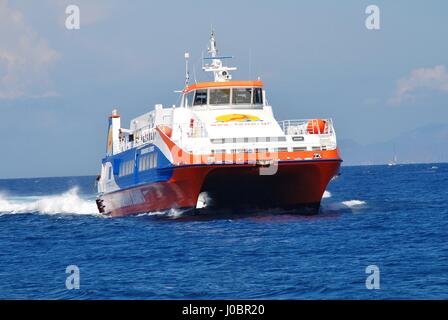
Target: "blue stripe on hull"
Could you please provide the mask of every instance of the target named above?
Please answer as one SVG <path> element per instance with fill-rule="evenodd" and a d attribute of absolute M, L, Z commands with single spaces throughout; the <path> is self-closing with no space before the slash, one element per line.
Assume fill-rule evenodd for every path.
<path fill-rule="evenodd" d="M 111 156 L 105 157 L 102 161 L 102 163 L 111 162 L 113 166 L 113 172 L 115 181 L 121 189 L 125 189 L 145 184 L 149 184 L 157 182 L 161 182 L 169 180 L 173 173 L 173 165 L 157 147 L 151 143 L 142 147 L 130 149 L 121 153 Z M 149 169 L 143 171 L 139 171 L 139 165 L 142 155 L 142 150 L 146 150 L 151 147 L 151 152 L 144 154 L 156 154 L 157 162 L 157 167 Z M 135 160 L 133 174 L 119 177 L 119 168 L 121 163 L 130 160 Z"/>

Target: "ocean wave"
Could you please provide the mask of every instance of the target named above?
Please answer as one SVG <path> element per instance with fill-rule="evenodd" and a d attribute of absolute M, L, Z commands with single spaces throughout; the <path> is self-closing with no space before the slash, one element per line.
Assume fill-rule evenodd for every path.
<path fill-rule="evenodd" d="M 79 191 L 77 187 L 74 187 L 66 192 L 55 195 L 24 197 L 10 197 L 0 194 L 0 215 L 5 214 L 19 214 L 32 213 L 54 215 L 64 214 L 83 215 L 100 215 L 98 212 L 95 201 L 83 198 L 79 195 Z"/>

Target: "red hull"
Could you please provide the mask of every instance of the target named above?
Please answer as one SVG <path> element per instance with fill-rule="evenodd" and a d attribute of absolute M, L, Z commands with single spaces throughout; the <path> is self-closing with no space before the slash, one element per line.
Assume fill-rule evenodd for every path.
<path fill-rule="evenodd" d="M 172 177 L 167 181 L 140 186 L 107 194 L 101 196 L 102 204 L 105 208 L 105 212 L 113 216 L 122 216 L 148 212 L 160 211 L 172 208 L 184 208 L 195 209 L 199 194 L 205 191 L 211 198 L 211 207 L 222 208 L 274 208 L 297 209 L 299 213 L 304 206 L 317 211 L 323 194 L 330 180 L 338 173 L 341 160 L 336 160 L 284 161 L 279 163 L 276 173 L 272 175 L 260 175 L 260 166 L 253 164 L 208 165 L 188 166 L 181 166 L 175 169 Z"/>

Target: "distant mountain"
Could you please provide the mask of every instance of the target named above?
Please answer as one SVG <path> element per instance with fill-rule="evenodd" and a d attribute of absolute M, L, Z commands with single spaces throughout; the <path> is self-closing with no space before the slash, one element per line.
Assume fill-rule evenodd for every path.
<path fill-rule="evenodd" d="M 394 158 L 394 150 L 397 157 L 398 163 L 417 163 L 448 162 L 448 125 L 444 124 L 433 124 L 424 126 L 402 134 L 394 139 L 381 143 L 363 145 L 349 139 L 343 139 L 339 141 L 339 145 L 344 163 L 344 165 L 377 164 L 387 164 Z"/>

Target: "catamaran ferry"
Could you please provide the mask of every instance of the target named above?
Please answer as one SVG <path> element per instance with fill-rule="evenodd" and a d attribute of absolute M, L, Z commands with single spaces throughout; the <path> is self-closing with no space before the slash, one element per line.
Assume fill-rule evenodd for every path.
<path fill-rule="evenodd" d="M 113 216 L 120 216 L 171 209 L 206 210 L 214 209 L 239 210 L 277 209 L 309 214 L 318 212 L 322 196 L 330 180 L 338 174 L 341 162 L 332 119 L 320 119 L 276 121 L 261 79 L 246 81 L 234 81 L 230 72 L 237 68 L 223 66 L 223 60 L 230 57 L 219 56 L 213 31 L 208 51 L 210 57 L 204 58 L 203 71 L 213 74 L 213 81 L 190 84 L 188 66 L 189 53 L 185 54 L 186 68 L 184 89 L 180 92 L 181 98 L 178 106 L 166 107 L 156 103 L 155 109 L 132 120 L 128 128 L 122 128 L 118 111 L 113 110 L 109 120 L 106 155 L 102 160 L 101 173 L 98 178 L 98 190 L 97 205 L 100 213 Z"/>

